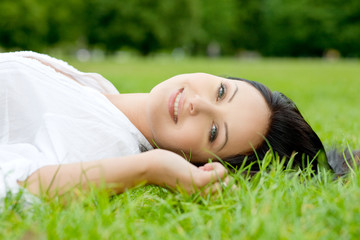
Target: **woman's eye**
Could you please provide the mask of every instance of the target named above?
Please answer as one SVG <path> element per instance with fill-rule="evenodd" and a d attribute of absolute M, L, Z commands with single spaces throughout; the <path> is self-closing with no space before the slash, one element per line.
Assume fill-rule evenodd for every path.
<path fill-rule="evenodd" d="M 226 91 L 225 86 L 222 82 L 220 86 L 221 87 L 219 87 L 217 95 L 218 95 L 217 97 L 217 101 L 221 100 L 224 96 L 225 94 L 225 89 Z"/>
<path fill-rule="evenodd" d="M 211 142 L 215 141 L 216 138 L 218 133 L 218 130 L 215 124 L 213 124 L 210 131 L 209 137 L 209 141 Z"/>

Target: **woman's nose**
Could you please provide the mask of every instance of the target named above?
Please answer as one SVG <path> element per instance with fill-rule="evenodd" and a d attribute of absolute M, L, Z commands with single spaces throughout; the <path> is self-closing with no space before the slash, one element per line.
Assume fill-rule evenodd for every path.
<path fill-rule="evenodd" d="M 194 95 L 189 101 L 189 110 L 191 115 L 196 115 L 200 113 L 205 113 L 209 114 L 213 113 L 214 109 L 214 107 L 212 103 L 208 100 L 199 96 L 200 95 Z"/>

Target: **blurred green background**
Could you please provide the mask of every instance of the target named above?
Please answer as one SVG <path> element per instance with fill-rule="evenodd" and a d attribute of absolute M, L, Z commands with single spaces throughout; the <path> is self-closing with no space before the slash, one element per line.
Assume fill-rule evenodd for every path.
<path fill-rule="evenodd" d="M 321 56 L 336 57 L 360 57 L 360 0 L 354 0 L 189 0 L 49 0 L 0 0 L 0 50 L 5 51 L 26 49 L 43 52 L 75 53 L 80 49 L 86 49 L 92 54 L 103 55 L 126 52 L 140 55 L 171 54 L 178 58 L 187 55 L 218 56 L 243 56 L 247 57 L 268 56 L 317 57 Z M 86 59 L 89 53 L 80 51 L 79 56 Z"/>

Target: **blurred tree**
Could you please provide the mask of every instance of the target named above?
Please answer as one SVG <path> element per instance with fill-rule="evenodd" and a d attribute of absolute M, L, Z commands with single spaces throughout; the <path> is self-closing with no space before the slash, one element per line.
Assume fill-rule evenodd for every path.
<path fill-rule="evenodd" d="M 52 0 L 50 1 L 43 1 L 42 6 L 46 8 L 46 19 L 45 19 L 48 29 L 46 36 L 46 41 L 49 46 L 55 46 L 59 45 L 62 46 L 66 44 L 75 45 L 80 44 L 76 41 L 79 41 L 85 37 L 85 33 L 84 32 L 87 21 L 84 12 L 85 2 L 81 0 L 63 1 L 65 0 Z"/>
<path fill-rule="evenodd" d="M 360 1 L 352 0 L 345 3 L 341 1 L 335 1 L 337 5 L 336 6 L 336 13 L 337 13 L 335 34 L 337 37 L 335 42 L 334 40 L 334 48 L 340 50 L 343 55 L 347 56 L 356 57 L 360 57 Z"/>
<path fill-rule="evenodd" d="M 354 55 L 355 51 L 359 57 L 360 27 L 360 8 L 358 0 L 348 0 L 345 5 L 344 2 L 339 0 L 319 0 L 315 1 L 311 0 L 268 0 L 264 2 L 264 17 L 265 41 L 263 47 L 258 48 L 266 55 L 287 56 L 322 56 L 325 49 L 336 49 L 346 56 Z"/>
<path fill-rule="evenodd" d="M 232 45 L 238 50 L 248 50 L 257 51 L 261 50 L 264 40 L 264 21 L 263 10 L 264 0 L 237 0 L 236 5 L 234 9 L 236 12 L 236 18 L 234 36 L 232 39 Z"/>
<path fill-rule="evenodd" d="M 197 43 L 199 48 L 196 52 L 204 53 L 204 50 L 211 44 L 215 44 L 219 46 L 222 52 L 226 54 L 230 54 L 233 52 L 233 48 L 230 43 L 235 36 L 237 31 L 238 31 L 236 19 L 236 2 L 233 0 L 225 0 L 221 1 L 215 0 L 200 0 L 198 8 L 201 15 L 199 29 L 200 36 Z"/>
<path fill-rule="evenodd" d="M 11 0 L 0 0 L 0 36 L 1 46 L 10 49 L 29 49 L 38 50 L 47 44 L 45 37 L 48 30 L 48 26 L 46 20 L 46 15 L 47 11 L 46 7 L 42 5 L 40 0 L 19 0 L 15 1 Z"/>
<path fill-rule="evenodd" d="M 327 5 L 321 4 L 321 7 L 311 0 L 300 0 L 296 1 L 284 0 L 267 0 L 264 9 L 264 27 L 267 41 L 261 51 L 267 55 L 275 55 L 286 56 L 290 55 L 297 56 L 309 56 L 314 55 L 321 56 L 323 49 L 331 47 L 332 28 L 334 29 L 333 13 L 329 10 Z"/>
<path fill-rule="evenodd" d="M 170 52 L 175 48 L 181 48 L 189 54 L 218 54 L 233 55 L 242 50 L 257 51 L 266 56 L 321 56 L 329 49 L 340 51 L 343 56 L 360 56 L 360 0 L 347 0 L 345 5 L 341 0 L 175 0 L 168 1 L 160 0 L 74 0 L 70 1 L 58 0 L 0 0 L 0 47 L 7 49 L 28 49 L 40 51 L 50 48 L 76 49 L 81 48 L 100 48 L 110 53 L 123 49 L 133 49 L 144 55 L 160 51 Z"/>
<path fill-rule="evenodd" d="M 194 1 L 188 0 L 169 1 L 153 0 L 134 0 L 130 1 L 122 0 L 89 0 L 85 11 L 87 15 L 88 22 L 86 31 L 89 44 L 108 49 L 110 51 L 114 51 L 124 47 L 128 47 L 137 49 L 143 54 L 145 54 L 162 49 L 173 48 L 177 46 L 181 46 L 193 41 L 197 30 L 193 24 L 196 20 L 197 11 L 195 7 Z"/>

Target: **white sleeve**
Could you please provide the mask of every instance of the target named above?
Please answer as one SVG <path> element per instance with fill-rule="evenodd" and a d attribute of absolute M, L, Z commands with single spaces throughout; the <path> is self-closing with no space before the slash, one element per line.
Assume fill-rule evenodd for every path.
<path fill-rule="evenodd" d="M 0 160 L 1 164 L 0 167 L 0 198 L 4 196 L 8 192 L 17 193 L 20 187 L 18 184 L 18 181 L 25 181 L 29 175 L 38 169 L 44 166 L 49 165 L 46 160 L 43 154 L 37 150 L 35 146 L 25 143 L 19 143 L 17 144 L 12 144 L 0 145 Z"/>
<path fill-rule="evenodd" d="M 118 90 L 113 86 L 113 84 L 99 74 L 95 73 L 85 73 L 78 70 L 71 66 L 67 63 L 61 60 L 51 57 L 47 55 L 34 52 L 30 51 L 21 51 L 12 53 L 10 53 L 15 55 L 28 58 L 35 59 L 46 65 L 51 67 L 57 71 L 69 77 L 77 82 L 82 85 L 88 86 L 101 92 L 101 93 L 112 94 L 119 94 Z"/>

